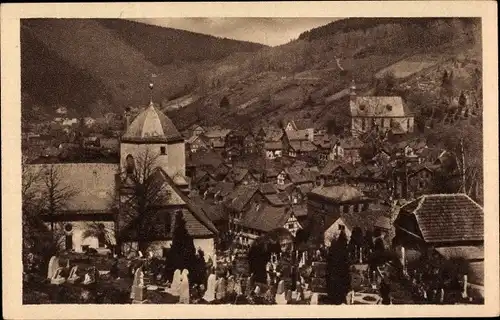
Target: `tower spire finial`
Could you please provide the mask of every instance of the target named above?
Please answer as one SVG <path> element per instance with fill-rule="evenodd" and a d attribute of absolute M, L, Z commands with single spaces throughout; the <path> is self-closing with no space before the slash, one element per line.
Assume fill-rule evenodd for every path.
<path fill-rule="evenodd" d="M 150 91 L 150 105 L 153 105 L 153 89 L 154 87 L 153 78 L 156 78 L 157 76 L 156 74 L 152 74 L 151 77 L 149 85 Z"/>

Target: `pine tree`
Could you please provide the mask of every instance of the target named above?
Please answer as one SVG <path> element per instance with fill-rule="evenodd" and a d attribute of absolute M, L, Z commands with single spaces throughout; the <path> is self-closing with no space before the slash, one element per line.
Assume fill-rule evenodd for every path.
<path fill-rule="evenodd" d="M 350 278 L 349 263 L 348 259 L 349 257 L 346 240 L 342 238 L 346 235 L 340 237 L 333 241 L 330 247 L 327 262 L 327 286 L 328 296 L 330 303 L 338 305 L 346 302 L 346 297 L 350 287 Z"/>
<path fill-rule="evenodd" d="M 192 237 L 189 234 L 186 228 L 186 223 L 184 218 L 182 212 L 177 212 L 175 217 L 175 221 L 173 233 L 173 237 L 172 244 L 171 248 L 169 252 L 169 258 L 166 262 L 172 270 L 179 269 L 181 270 L 186 269 L 192 274 L 193 268 L 196 264 L 196 252 Z"/>

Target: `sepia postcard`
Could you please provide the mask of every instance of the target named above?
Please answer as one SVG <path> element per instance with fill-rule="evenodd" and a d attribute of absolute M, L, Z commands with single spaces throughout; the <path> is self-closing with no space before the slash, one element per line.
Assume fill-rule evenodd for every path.
<path fill-rule="evenodd" d="M 2 158 L 2 271 L 4 317 L 8 319 L 189 318 L 303 318 L 342 317 L 499 316 L 498 66 L 496 1 L 404 1 L 289 2 L 261 2 L 1 4 Z"/>

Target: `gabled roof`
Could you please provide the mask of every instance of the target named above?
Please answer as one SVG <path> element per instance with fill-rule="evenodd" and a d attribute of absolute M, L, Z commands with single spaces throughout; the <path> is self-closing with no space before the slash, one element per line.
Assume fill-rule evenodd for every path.
<path fill-rule="evenodd" d="M 359 138 L 355 137 L 346 137 L 348 138 L 341 139 L 340 142 L 341 147 L 345 149 L 359 149 L 363 147 L 365 145 L 364 144 Z"/>
<path fill-rule="evenodd" d="M 299 141 L 297 140 L 293 140 L 295 141 L 290 141 L 290 146 L 294 151 L 299 152 L 310 152 L 315 151 L 318 149 L 317 148 L 312 142 L 308 140 L 303 140 Z"/>
<path fill-rule="evenodd" d="M 361 199 L 365 198 L 362 192 L 356 188 L 345 184 L 341 185 L 327 186 L 322 186 L 314 188 L 310 193 L 317 195 L 330 199 L 337 202 L 344 202 L 348 201 Z"/>
<path fill-rule="evenodd" d="M 281 206 L 285 205 L 285 204 L 280 197 L 276 194 L 267 194 L 263 196 L 265 197 L 265 199 L 273 206 Z"/>
<path fill-rule="evenodd" d="M 239 224 L 244 227 L 250 228 L 256 230 L 267 232 L 275 229 L 283 227 L 288 220 L 291 216 L 292 212 L 289 208 L 285 207 L 274 207 L 270 205 L 263 204 L 258 207 L 253 208 L 246 213 L 244 218 Z"/>
<path fill-rule="evenodd" d="M 351 116 L 356 117 L 360 116 L 369 117 L 402 117 L 406 116 L 405 109 L 402 98 L 397 96 L 356 96 L 350 98 L 350 108 Z"/>
<path fill-rule="evenodd" d="M 352 164 L 336 161 L 328 161 L 327 163 L 320 172 L 320 175 L 329 175 L 331 174 L 338 169 L 340 169 L 344 171 L 349 175 L 355 174 L 354 173 L 354 169 L 355 169 Z"/>
<path fill-rule="evenodd" d="M 445 247 L 439 247 L 435 249 L 438 253 L 447 259 L 456 259 L 475 260 L 484 259 L 484 246 L 447 246 Z"/>
<path fill-rule="evenodd" d="M 310 133 L 308 130 L 288 130 L 290 131 L 285 131 L 288 141 L 292 142 L 293 141 L 298 141 L 307 140 L 311 137 L 309 137 Z"/>
<path fill-rule="evenodd" d="M 218 193 L 223 197 L 225 197 L 229 195 L 234 189 L 234 183 L 229 182 L 219 181 L 211 188 L 211 192 L 214 194 Z"/>
<path fill-rule="evenodd" d="M 264 145 L 264 149 L 267 150 L 279 150 L 283 149 L 283 144 L 281 140 L 279 141 L 266 141 Z"/>
<path fill-rule="evenodd" d="M 188 164 L 195 166 L 211 166 L 216 169 L 219 165 L 223 163 L 223 159 L 220 155 L 213 151 L 207 151 L 205 152 L 198 152 L 190 154 L 190 156 L 186 159 Z"/>
<path fill-rule="evenodd" d="M 187 209 L 195 219 L 190 219 L 190 217 L 185 215 L 186 224 L 186 228 L 190 235 L 196 235 L 198 236 L 214 234 L 218 234 L 218 231 L 203 209 L 194 202 L 183 192 L 179 188 L 168 174 L 160 168 L 157 168 L 153 174 L 157 177 L 163 179 L 169 186 L 172 190 L 185 204 Z"/>
<path fill-rule="evenodd" d="M 360 212 L 344 213 L 342 212 L 339 218 L 344 222 L 346 226 L 351 230 L 356 227 L 360 228 L 364 231 L 374 229 L 378 220 L 384 216 L 384 212 L 379 210 L 367 210 Z"/>
<path fill-rule="evenodd" d="M 404 212 L 414 215 L 424 240 L 429 243 L 438 242 L 473 241 L 483 241 L 484 237 L 484 213 L 482 207 L 465 194 L 434 194 L 432 195 L 424 195 L 402 207 L 400 213 Z"/>
<path fill-rule="evenodd" d="M 249 186 L 245 185 L 240 185 L 229 194 L 225 202 L 228 207 L 238 212 L 241 211 L 250 200 L 258 189 L 258 187 L 253 185 Z"/>
<path fill-rule="evenodd" d="M 232 131 L 229 129 L 217 129 L 211 128 L 210 131 L 207 127 L 207 131 L 204 132 L 203 135 L 208 138 L 224 138 Z"/>
<path fill-rule="evenodd" d="M 265 195 L 268 194 L 276 194 L 277 192 L 276 188 L 275 188 L 273 183 L 262 183 L 261 185 L 260 183 L 259 190 L 260 192 Z"/>
<path fill-rule="evenodd" d="M 235 167 L 234 169 L 233 167 L 226 177 L 237 183 L 244 179 L 244 177 L 248 174 L 249 170 L 245 168 L 241 168 Z"/>
<path fill-rule="evenodd" d="M 259 131 L 260 134 L 262 132 L 264 135 L 264 140 L 267 141 L 276 141 L 281 140 L 281 139 L 283 136 L 283 130 L 282 130 L 279 128 L 271 126 L 265 126 L 267 127 L 262 127 Z"/>

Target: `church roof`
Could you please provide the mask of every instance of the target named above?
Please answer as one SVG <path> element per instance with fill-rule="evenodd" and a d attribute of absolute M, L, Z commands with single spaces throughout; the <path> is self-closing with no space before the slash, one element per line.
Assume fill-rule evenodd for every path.
<path fill-rule="evenodd" d="M 131 123 L 122 137 L 122 141 L 141 142 L 164 142 L 175 141 L 183 139 L 181 135 L 173 123 L 171 119 L 167 117 L 164 113 L 159 110 L 152 103 L 140 113 L 137 116 Z"/>

